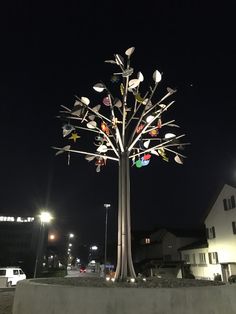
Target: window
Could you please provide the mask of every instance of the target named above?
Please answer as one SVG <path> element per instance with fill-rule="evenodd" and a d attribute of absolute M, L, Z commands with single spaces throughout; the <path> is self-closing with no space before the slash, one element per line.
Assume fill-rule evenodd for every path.
<path fill-rule="evenodd" d="M 17 272 L 19 271 L 14 269 L 13 272 L 14 275 L 18 275 L 19 273 Z"/>
<path fill-rule="evenodd" d="M 216 252 L 211 252 L 213 253 L 208 253 L 209 261 L 210 264 L 218 264 L 218 253 Z"/>
<path fill-rule="evenodd" d="M 199 253 L 199 258 L 200 264 L 206 264 L 206 260 L 205 253 Z"/>
<path fill-rule="evenodd" d="M 185 254 L 184 257 L 184 261 L 188 263 L 190 262 L 190 258 L 189 254 Z"/>
<path fill-rule="evenodd" d="M 227 199 L 223 199 L 223 204 L 225 212 L 226 211 L 232 209 L 236 207 L 235 198 L 233 194 L 231 197 Z"/>
<path fill-rule="evenodd" d="M 234 220 L 232 223 L 233 234 L 236 234 L 236 222 Z"/>
<path fill-rule="evenodd" d="M 194 253 L 192 255 L 193 264 L 195 265 L 196 263 L 196 257 Z"/>
<path fill-rule="evenodd" d="M 208 239 L 212 239 L 216 237 L 215 232 L 215 227 L 214 226 L 210 228 L 208 228 L 206 229 L 207 237 Z"/>
<path fill-rule="evenodd" d="M 145 238 L 145 244 L 150 244 L 150 238 Z"/>

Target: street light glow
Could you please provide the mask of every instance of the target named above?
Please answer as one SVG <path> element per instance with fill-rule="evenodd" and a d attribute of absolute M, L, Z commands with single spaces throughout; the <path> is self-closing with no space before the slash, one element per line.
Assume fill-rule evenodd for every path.
<path fill-rule="evenodd" d="M 73 238 L 74 236 L 73 232 L 72 234 L 71 232 L 69 235 L 69 238 Z"/>
<path fill-rule="evenodd" d="M 49 212 L 43 211 L 45 212 L 41 212 L 41 214 L 39 216 L 41 223 L 50 223 L 53 218 L 51 214 Z"/>

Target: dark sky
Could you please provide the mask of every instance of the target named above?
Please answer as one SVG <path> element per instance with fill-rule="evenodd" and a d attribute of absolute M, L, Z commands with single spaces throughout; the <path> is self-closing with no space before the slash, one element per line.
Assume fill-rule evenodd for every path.
<path fill-rule="evenodd" d="M 151 80 L 152 72 L 157 69 L 164 74 L 161 86 L 178 88 L 178 92 L 175 96 L 176 104 L 166 115 L 177 120 L 191 145 L 184 151 L 188 158 L 183 166 L 158 160 L 143 169 L 131 168 L 132 225 L 134 229 L 150 229 L 159 225 L 178 227 L 199 225 L 220 184 L 227 183 L 236 184 L 235 110 L 236 89 L 235 70 L 236 57 L 234 1 L 215 2 L 205 3 L 201 1 L 102 1 L 59 1 L 52 4 L 48 2 L 11 1 L 1 5 L 0 32 L 1 36 L 0 97 L 1 130 L 0 197 L 0 214 L 35 214 L 43 207 L 48 207 L 55 215 L 55 223 L 64 224 L 65 229 L 74 231 L 82 241 L 96 242 L 103 239 L 104 229 L 104 203 L 111 203 L 109 222 L 110 238 L 114 237 L 116 226 L 117 204 L 117 164 L 110 162 L 101 173 L 97 174 L 94 166 L 79 156 L 73 156 L 68 168 L 65 155 L 56 157 L 51 147 L 61 142 L 62 133 L 60 121 L 55 118 L 60 109 L 60 105 L 72 106 L 75 94 L 93 99 L 94 93 L 92 86 L 100 80 L 108 78 L 114 69 L 102 62 L 112 58 L 114 53 L 124 54 L 125 50 L 132 46 L 136 47 L 132 60 L 136 72 L 142 70 L 146 80 Z"/>

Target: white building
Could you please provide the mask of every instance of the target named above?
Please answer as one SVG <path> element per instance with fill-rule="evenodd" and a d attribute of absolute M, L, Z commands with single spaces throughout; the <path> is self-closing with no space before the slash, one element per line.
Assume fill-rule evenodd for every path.
<path fill-rule="evenodd" d="M 191 270 L 196 279 L 214 279 L 216 275 L 221 275 L 222 281 L 227 281 L 228 277 L 233 274 L 236 274 L 236 201 L 235 203 L 236 195 L 236 188 L 225 184 L 209 212 L 205 220 L 205 224 L 207 237 L 207 244 L 196 246 L 198 245 L 187 246 L 180 249 L 182 259 L 191 265 Z"/>

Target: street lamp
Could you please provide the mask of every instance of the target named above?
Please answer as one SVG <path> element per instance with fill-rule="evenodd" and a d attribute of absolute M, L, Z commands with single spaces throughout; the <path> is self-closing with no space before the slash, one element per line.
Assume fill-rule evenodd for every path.
<path fill-rule="evenodd" d="M 38 241 L 36 258 L 35 263 L 34 274 L 34 278 L 36 278 L 38 270 L 38 265 L 41 260 L 43 251 L 45 234 L 45 224 L 49 224 L 53 218 L 51 214 L 49 212 L 45 211 L 44 211 L 39 215 L 40 225 L 39 236 Z"/>
<path fill-rule="evenodd" d="M 73 233 L 69 233 L 68 236 L 68 238 L 66 246 L 66 270 L 67 272 L 68 263 L 71 253 L 72 242 L 71 244 L 70 241 L 70 240 L 74 238 L 74 234 Z"/>
<path fill-rule="evenodd" d="M 105 210 L 106 208 L 105 219 L 105 243 L 104 247 L 105 245 L 104 252 L 104 275 L 106 274 L 106 270 L 107 256 L 107 230 L 108 214 L 108 209 L 112 206 L 109 204 L 104 204 Z"/>

